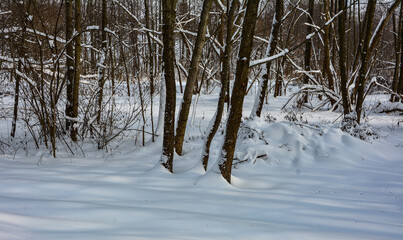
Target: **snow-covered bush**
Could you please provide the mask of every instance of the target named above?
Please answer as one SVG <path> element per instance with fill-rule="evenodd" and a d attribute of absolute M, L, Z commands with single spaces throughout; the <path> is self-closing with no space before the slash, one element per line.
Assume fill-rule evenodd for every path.
<path fill-rule="evenodd" d="M 364 122 L 360 124 L 357 123 L 357 117 L 355 113 L 354 112 L 345 116 L 341 123 L 341 129 L 352 136 L 360 139 L 366 141 L 370 141 L 373 139 L 379 138 L 376 132 L 371 128 L 367 121 Z"/>

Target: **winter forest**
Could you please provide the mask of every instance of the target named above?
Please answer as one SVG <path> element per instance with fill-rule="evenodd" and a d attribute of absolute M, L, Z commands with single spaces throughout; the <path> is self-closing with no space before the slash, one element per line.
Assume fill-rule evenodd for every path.
<path fill-rule="evenodd" d="M 0 239 L 317 239 L 403 239 L 403 4 L 400 0 L 20 0 L 0 0 Z"/>

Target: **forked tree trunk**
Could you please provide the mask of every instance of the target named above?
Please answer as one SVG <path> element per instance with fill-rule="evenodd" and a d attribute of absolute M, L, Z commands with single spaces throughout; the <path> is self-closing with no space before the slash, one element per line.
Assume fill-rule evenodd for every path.
<path fill-rule="evenodd" d="M 249 0 L 247 4 L 242 31 L 241 43 L 238 56 L 236 73 L 234 85 L 232 92 L 231 105 L 225 131 L 224 140 L 219 159 L 218 166 L 222 175 L 229 184 L 231 181 L 231 174 L 233 158 L 237 139 L 237 135 L 241 121 L 243 103 L 247 86 L 249 70 L 250 59 L 253 43 L 253 39 L 255 28 L 258 8 L 260 0 Z"/>
<path fill-rule="evenodd" d="M 217 105 L 216 113 L 212 119 L 207 130 L 207 137 L 203 147 L 202 154 L 202 163 L 205 170 L 207 170 L 210 148 L 211 143 L 220 125 L 224 109 L 225 98 L 228 90 L 228 86 L 230 71 L 230 64 L 232 49 L 232 38 L 234 31 L 234 23 L 236 10 L 239 8 L 239 0 L 233 0 L 227 14 L 227 25 L 225 45 L 224 55 L 223 56 L 222 61 L 221 88 L 219 98 Z"/>
<path fill-rule="evenodd" d="M 208 21 L 209 13 L 213 0 L 204 0 L 203 7 L 200 19 L 196 41 L 193 51 L 191 62 L 186 84 L 185 90 L 183 96 L 183 100 L 181 104 L 180 109 L 179 116 L 177 124 L 175 140 L 175 150 L 178 155 L 182 155 L 182 150 L 185 133 L 188 119 L 189 111 L 192 100 L 194 86 L 197 79 L 200 60 L 205 42 L 205 38 Z"/>
<path fill-rule="evenodd" d="M 163 53 L 164 73 L 166 88 L 166 96 L 165 105 L 164 124 L 163 149 L 161 159 L 162 165 L 167 168 L 171 172 L 173 172 L 174 142 L 175 140 L 174 131 L 175 117 L 176 95 L 174 64 L 175 64 L 175 37 L 174 32 L 176 13 L 176 6 L 177 0 L 162 0 L 163 18 Z"/>

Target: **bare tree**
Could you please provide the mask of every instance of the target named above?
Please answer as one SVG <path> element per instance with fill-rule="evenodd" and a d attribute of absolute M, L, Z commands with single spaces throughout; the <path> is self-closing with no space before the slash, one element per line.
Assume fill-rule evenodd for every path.
<path fill-rule="evenodd" d="M 28 16 L 29 6 L 25 6 L 24 1 L 20 1 L 18 5 L 19 13 L 19 17 L 18 22 L 21 28 L 21 33 L 20 31 L 19 37 L 16 42 L 16 51 L 19 58 L 17 65 L 17 71 L 22 72 L 23 65 L 21 59 L 25 58 L 25 44 L 24 44 L 26 32 L 27 25 L 26 20 Z M 14 138 L 15 136 L 19 108 L 20 88 L 21 76 L 15 73 L 15 86 L 14 101 L 13 116 L 11 133 L 11 137 Z"/>
<path fill-rule="evenodd" d="M 209 126 L 207 130 L 207 137 L 204 143 L 202 154 L 202 163 L 205 170 L 207 170 L 210 148 L 211 143 L 218 129 L 221 122 L 222 117 L 224 110 L 224 105 L 226 96 L 228 89 L 228 84 L 230 76 L 230 64 L 233 45 L 232 41 L 234 30 L 234 24 L 235 16 L 236 12 L 239 7 L 239 0 L 232 0 L 231 4 L 227 13 L 227 26 L 226 33 L 225 48 L 222 60 L 221 86 L 219 98 L 215 115 L 211 120 Z"/>
<path fill-rule="evenodd" d="M 154 83 L 155 85 L 154 76 L 154 50 L 153 43 L 151 37 L 151 33 L 147 32 L 147 40 L 149 51 L 149 62 L 150 88 L 150 107 L 151 121 L 152 139 L 153 143 L 154 141 L 154 135 L 155 137 L 154 130 L 153 107 L 153 99 L 155 90 L 154 89 Z M 144 2 L 145 6 L 145 12 L 146 28 L 152 30 L 153 30 L 151 23 L 150 16 L 150 7 L 149 0 L 145 0 Z"/>
<path fill-rule="evenodd" d="M 218 165 L 222 175 L 230 184 L 231 181 L 231 175 L 232 165 L 239 126 L 240 126 L 242 114 L 242 108 L 248 81 L 249 68 L 251 53 L 253 45 L 253 38 L 255 29 L 257 13 L 260 0 L 249 0 L 247 4 L 242 31 L 241 43 L 238 56 L 235 80 L 232 92 L 231 105 L 227 122 L 223 145 L 221 150 L 220 157 L 218 161 Z"/>
<path fill-rule="evenodd" d="M 67 81 L 66 92 L 67 99 L 66 106 L 66 129 L 69 130 L 72 126 L 73 122 L 71 120 L 73 117 L 73 101 L 74 69 L 74 59 L 73 36 L 73 32 L 74 28 L 73 23 L 73 4 L 72 0 L 65 0 L 65 22 L 66 46 L 66 83 Z"/>
<path fill-rule="evenodd" d="M 72 99 L 72 108 L 71 117 L 74 118 L 73 122 L 77 121 L 78 114 L 79 96 L 79 91 L 81 67 L 81 33 L 82 29 L 81 24 L 81 0 L 75 0 L 75 12 L 74 16 L 75 20 L 75 31 L 77 35 L 74 40 L 75 51 L 74 60 L 74 79 Z M 73 141 L 77 141 L 77 127 L 73 124 L 71 127 L 71 132 L 70 136 Z"/>
<path fill-rule="evenodd" d="M 313 31 L 313 28 L 314 0 L 309 0 L 308 5 L 308 12 L 306 22 L 307 26 L 306 27 L 306 34 L 307 38 Z M 311 37 L 309 37 L 305 44 L 304 66 L 305 71 L 309 72 L 311 69 L 311 62 L 312 42 Z M 304 84 L 308 84 L 309 82 L 309 77 L 305 75 L 304 80 Z M 308 96 L 306 92 L 304 99 L 303 98 L 304 103 L 308 102 Z"/>
<path fill-rule="evenodd" d="M 339 57 L 340 79 L 340 87 L 342 96 L 343 112 L 345 116 L 349 114 L 350 112 L 350 106 L 347 85 L 348 79 L 346 61 L 347 55 L 346 57 L 347 52 L 346 45 L 346 36 L 345 32 L 346 32 L 345 28 L 346 18 L 347 12 L 346 14 L 345 0 L 338 0 L 340 12 L 341 11 L 342 11 L 339 17 L 338 22 L 338 33 L 339 37 L 338 41 L 340 50 L 339 51 Z"/>
<path fill-rule="evenodd" d="M 401 60 L 403 54 L 402 52 L 403 32 L 402 34 L 403 28 L 403 5 L 401 2 L 400 8 L 400 12 L 397 21 L 397 25 L 395 19 L 393 19 L 393 26 L 395 45 L 395 55 L 396 59 L 395 61 L 394 76 L 392 86 L 392 91 L 395 92 L 391 94 L 391 101 L 393 102 L 398 101 L 399 98 L 397 97 L 395 93 L 401 93 L 401 91 L 399 88 L 399 78 L 402 79 L 402 70 L 401 70 L 403 63 Z M 399 74 L 399 70 L 400 72 L 400 77 Z"/>
<path fill-rule="evenodd" d="M 163 146 L 161 160 L 163 165 L 171 172 L 173 172 L 174 142 L 175 140 L 174 132 L 175 114 L 176 99 L 175 72 L 174 64 L 175 62 L 175 37 L 174 33 L 176 13 L 175 7 L 176 9 L 177 0 L 162 0 L 163 23 L 163 46 L 164 44 L 163 52 L 164 74 L 166 89 L 166 93 L 164 121 L 164 127 Z"/>
<path fill-rule="evenodd" d="M 97 122 L 100 123 L 102 110 L 102 106 L 104 90 L 104 86 L 106 78 L 105 73 L 106 68 L 105 64 L 107 52 L 107 34 L 106 30 L 108 22 L 107 9 L 107 1 L 109 0 L 102 0 L 101 5 L 102 3 L 101 25 L 101 30 L 100 28 L 101 34 L 101 47 L 99 60 L 98 65 L 98 82 L 97 105 Z"/>
<path fill-rule="evenodd" d="M 357 119 L 357 123 L 360 123 L 361 118 L 361 114 L 363 105 L 365 88 L 365 84 L 368 77 L 368 72 L 370 61 L 369 57 L 372 55 L 369 53 L 370 47 L 370 43 L 372 34 L 371 33 L 376 6 L 377 0 L 369 0 L 367 5 L 366 16 L 366 23 L 364 27 L 361 51 L 361 66 L 359 72 L 358 79 L 357 98 L 356 109 Z"/>
<path fill-rule="evenodd" d="M 330 58 L 331 50 L 331 46 L 330 48 L 331 40 L 331 25 L 329 24 L 325 24 L 324 29 L 323 40 L 324 50 L 323 67 L 324 77 L 325 75 L 328 81 L 328 88 L 333 91 L 335 90 L 333 72 L 331 66 L 331 56 Z M 329 0 L 325 0 L 323 1 L 324 7 L 324 18 L 327 23 L 331 20 L 330 9 Z M 332 97 L 331 100 L 331 105 L 334 105 L 336 102 Z"/>
<path fill-rule="evenodd" d="M 194 47 L 191 61 L 188 75 L 185 90 L 183 96 L 183 100 L 181 104 L 178 121 L 177 124 L 175 140 L 175 150 L 178 155 L 182 154 L 183 141 L 184 139 L 186 129 L 190 106 L 191 105 L 194 86 L 198 73 L 200 61 L 201 56 L 205 41 L 205 38 L 208 21 L 209 13 L 213 0 L 203 0 L 203 8 L 201 13 L 196 42 Z"/>

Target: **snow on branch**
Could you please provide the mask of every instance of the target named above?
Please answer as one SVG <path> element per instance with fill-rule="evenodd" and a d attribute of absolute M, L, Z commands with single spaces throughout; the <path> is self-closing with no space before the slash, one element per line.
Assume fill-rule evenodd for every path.
<path fill-rule="evenodd" d="M 265 63 L 273 61 L 279 58 L 284 57 L 287 53 L 288 55 L 289 51 L 288 49 L 285 49 L 279 53 L 272 56 L 267 57 L 262 59 L 251 61 L 249 67 L 253 67 L 258 65 L 265 64 Z"/>
<path fill-rule="evenodd" d="M 0 12 L 0 15 L 3 15 L 12 13 L 12 11 L 7 11 L 3 12 Z"/>

